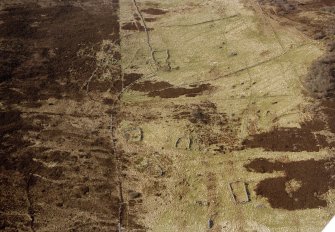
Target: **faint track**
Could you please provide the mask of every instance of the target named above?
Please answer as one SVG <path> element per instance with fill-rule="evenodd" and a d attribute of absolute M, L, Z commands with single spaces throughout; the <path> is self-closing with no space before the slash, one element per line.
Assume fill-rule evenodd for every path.
<path fill-rule="evenodd" d="M 159 65 L 157 61 L 154 56 L 154 50 L 151 44 L 150 35 L 147 27 L 143 16 L 140 10 L 136 0 L 132 0 L 138 14 L 141 19 L 141 20 L 143 24 L 146 35 L 147 43 L 151 57 L 157 68 L 159 67 Z"/>
<path fill-rule="evenodd" d="M 26 192 L 28 204 L 28 214 L 31 220 L 30 223 L 30 227 L 33 232 L 35 232 L 35 211 L 33 207 L 33 203 L 32 198 L 30 191 L 31 185 L 32 183 L 33 173 L 29 173 L 29 176 L 27 181 Z"/>
<path fill-rule="evenodd" d="M 98 66 L 93 72 L 86 82 L 82 85 L 81 89 L 82 89 L 86 88 L 86 93 L 90 92 L 89 91 L 89 87 L 90 83 L 93 79 L 95 77 L 97 70 L 98 72 Z"/>
<path fill-rule="evenodd" d="M 268 16 L 263 10 L 260 5 L 258 1 L 256 1 L 252 0 L 252 1 L 256 6 L 257 4 L 257 7 L 262 17 L 264 22 L 268 22 L 268 26 L 269 25 L 271 29 L 274 34 L 275 37 L 278 42 L 278 43 L 284 52 L 285 52 L 285 48 L 279 36 L 278 35 L 278 34 L 272 24 L 271 21 L 267 20 L 266 21 L 265 15 Z"/>
<path fill-rule="evenodd" d="M 226 20 L 237 17 L 238 16 L 240 15 L 238 14 L 236 14 L 234 15 L 222 18 L 215 19 L 201 22 L 192 24 L 188 24 L 172 25 L 167 25 L 161 27 L 188 27 L 197 26 L 209 23 L 221 21 Z"/>

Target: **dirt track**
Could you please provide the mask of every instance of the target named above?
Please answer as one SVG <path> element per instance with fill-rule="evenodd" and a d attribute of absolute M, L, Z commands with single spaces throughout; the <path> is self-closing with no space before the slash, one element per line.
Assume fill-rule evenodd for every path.
<path fill-rule="evenodd" d="M 333 1 L 249 1 L 228 0 L 142 1 L 138 0 L 12 1 L 4 0 L 0 5 L 0 231 L 249 231 L 320 231 L 334 213 L 335 175 L 333 146 L 335 142 L 334 111 L 334 29 L 331 22 L 335 22 Z"/>

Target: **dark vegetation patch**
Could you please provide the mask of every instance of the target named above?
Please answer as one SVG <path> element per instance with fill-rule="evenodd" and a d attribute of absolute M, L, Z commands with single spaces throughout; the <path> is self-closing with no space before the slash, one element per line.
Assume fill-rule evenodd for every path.
<path fill-rule="evenodd" d="M 116 101 L 115 99 L 107 98 L 103 100 L 104 104 L 109 105 L 113 105 L 117 102 Z"/>
<path fill-rule="evenodd" d="M 122 89 L 127 87 L 136 81 L 140 79 L 143 75 L 138 73 L 127 73 L 129 74 L 124 74 L 123 80 L 121 79 L 115 80 L 113 83 L 113 89 L 117 92 L 123 91 L 122 90 Z"/>
<path fill-rule="evenodd" d="M 191 88 L 172 87 L 163 89 L 161 90 L 157 90 L 150 92 L 149 92 L 148 96 L 153 97 L 160 96 L 158 97 L 165 98 L 176 98 L 184 95 L 187 97 L 194 97 L 202 94 L 203 92 L 211 90 L 212 88 L 210 84 L 201 84 L 201 85 Z"/>
<path fill-rule="evenodd" d="M 135 20 L 140 21 L 141 19 L 141 17 L 136 13 L 133 14 Z"/>
<path fill-rule="evenodd" d="M 327 100 L 322 100 L 321 103 L 322 112 L 325 114 L 327 122 L 327 128 L 331 133 L 335 134 L 335 113 L 334 115 L 335 107 L 335 99 L 329 99 Z M 334 146 L 335 146 L 335 144 L 331 144 Z"/>
<path fill-rule="evenodd" d="M 23 63 L 29 56 L 28 48 L 23 40 L 19 40 L 15 41 L 11 40 L 9 40 L 5 42 L 0 42 L 0 83 L 4 81 L 10 80 L 12 75 L 13 71 Z"/>
<path fill-rule="evenodd" d="M 314 62 L 310 68 L 309 73 L 305 80 L 305 85 L 309 91 L 313 95 L 318 98 L 334 99 L 335 95 L 335 43 L 329 44 L 329 51 L 323 56 Z"/>
<path fill-rule="evenodd" d="M 121 115 L 120 117 L 126 118 L 132 121 L 151 122 L 159 119 L 163 119 L 163 118 L 160 111 L 157 111 L 153 109 L 151 109 L 143 113 L 138 113 L 141 112 L 140 110 L 132 112 L 126 111 L 121 111 L 120 114 Z"/>
<path fill-rule="evenodd" d="M 0 34 L 5 37 L 10 38 L 15 38 L 19 37 L 24 39 L 26 38 L 30 38 L 36 36 L 37 28 L 32 27 L 31 25 L 33 22 L 34 18 L 31 11 L 33 5 L 30 7 L 17 7 L 9 8 L 4 10 L 1 18 L 5 18 L 6 19 L 2 25 L 0 29 Z"/>
<path fill-rule="evenodd" d="M 3 212 L 14 212 L 12 211 L 24 212 L 27 207 L 27 194 L 26 192 L 27 188 L 30 184 L 30 172 L 37 169 L 39 165 L 33 161 L 33 154 L 30 149 L 26 149 L 33 144 L 22 137 L 29 131 L 37 130 L 38 128 L 32 126 L 28 120 L 22 118 L 20 112 L 15 110 L 0 111 L 0 171 L 1 175 L 0 182 L 0 210 Z M 3 231 L 12 228 L 20 228 L 19 223 L 23 221 L 24 225 L 29 225 L 29 220 L 25 219 L 12 218 L 4 214 L 0 214 L 0 224 Z M 25 226 L 22 226 L 22 231 L 26 230 Z"/>
<path fill-rule="evenodd" d="M 318 0 L 303 2 L 292 0 L 259 0 L 259 2 L 263 10 L 264 10 L 271 15 L 281 16 L 283 20 L 286 23 L 292 24 L 302 31 L 315 39 L 331 40 L 335 32 L 335 15 L 334 13 L 335 1 L 329 0 Z M 314 18 L 309 17 L 301 16 L 300 12 L 309 12 L 312 14 L 316 14 Z M 326 18 L 324 14 L 327 14 Z"/>
<path fill-rule="evenodd" d="M 157 18 L 145 18 L 145 21 L 148 22 L 152 22 L 157 21 Z"/>
<path fill-rule="evenodd" d="M 191 123 L 189 130 L 194 133 L 198 141 L 204 148 L 213 147 L 214 151 L 220 153 L 224 153 L 238 148 L 239 146 L 237 136 L 237 131 L 233 128 L 239 128 L 239 120 L 236 121 L 232 119 L 229 119 L 225 113 L 219 111 L 214 103 L 209 101 L 205 101 L 197 104 L 185 105 L 176 105 L 173 111 L 173 118 L 177 120 L 186 119 Z"/>
<path fill-rule="evenodd" d="M 0 82 L 7 82 L 1 86 L 1 98 L 7 102 L 18 103 L 26 102 L 28 104 L 52 97 L 58 98 L 67 97 L 80 97 L 80 88 L 83 82 L 87 80 L 95 69 L 95 58 L 90 56 L 80 57 L 76 56 L 79 49 L 90 47 L 97 48 L 103 38 L 109 38 L 118 43 L 118 39 L 119 29 L 117 21 L 117 16 L 108 12 L 102 12 L 98 15 L 93 15 L 79 8 L 71 6 L 59 6 L 47 8 L 41 8 L 35 5 L 22 6 L 5 10 L 0 14 L 0 18 L 3 22 L 0 32 L 0 35 L 3 39 L 0 45 L 1 54 L 0 69 Z M 68 79 L 70 70 L 74 78 Z M 21 90 L 19 91 L 12 91 L 13 88 Z M 104 20 L 107 16 L 112 20 Z M 37 22 L 36 26 L 32 25 Z M 23 26 L 17 27 L 22 24 Z"/>
<path fill-rule="evenodd" d="M 314 119 L 301 125 L 301 128 L 275 128 L 273 131 L 256 135 L 251 138 L 244 141 L 244 145 L 248 147 L 261 147 L 268 151 L 318 151 L 322 148 L 330 148 L 334 147 L 334 142 L 329 142 L 326 137 L 318 132 L 323 131 L 327 131 L 332 133 L 330 141 L 334 139 L 335 131 L 335 116 L 334 112 L 335 108 L 335 58 L 335 43 L 333 39 L 335 34 L 335 17 L 333 9 L 335 5 L 335 1 L 329 0 L 318 0 L 301 3 L 297 1 L 282 0 L 268 1 L 261 0 L 260 2 L 262 7 L 267 13 L 282 16 L 282 20 L 287 23 L 292 24 L 297 28 L 314 39 L 323 40 L 328 46 L 328 52 L 313 63 L 305 80 L 305 86 L 308 91 L 308 94 L 313 96 L 317 101 L 317 106 L 320 110 L 316 112 Z M 324 196 L 328 190 L 335 188 L 335 181 L 334 176 L 335 172 L 334 163 L 334 158 L 327 160 L 310 160 L 290 162 L 289 163 L 273 161 L 262 159 L 256 159 L 244 166 L 250 171 L 261 173 L 271 173 L 275 171 L 284 172 L 284 176 L 280 177 L 268 178 L 258 183 L 255 190 L 257 195 L 265 197 L 273 208 L 279 208 L 289 210 L 297 210 L 324 207 L 328 206 Z M 310 17 L 302 17 L 300 12 L 308 12 L 315 15 L 314 19 Z"/>
<path fill-rule="evenodd" d="M 33 231 L 43 224 L 43 219 L 34 225 L 35 212 L 42 216 L 43 208 L 34 208 L 37 202 L 47 203 L 51 207 L 56 204 L 55 199 L 66 195 L 66 200 L 71 201 L 68 192 L 71 186 L 61 186 L 58 191 L 54 183 L 42 181 L 31 173 L 37 173 L 52 180 L 56 180 L 65 177 L 66 168 L 60 167 L 46 168 L 32 158 L 38 158 L 42 160 L 56 160 L 64 163 L 69 162 L 76 163 L 76 159 L 72 159 L 70 153 L 49 152 L 52 148 L 48 147 L 43 141 L 53 142 L 65 147 L 64 142 L 74 139 L 88 143 L 87 137 L 73 133 L 78 137 L 72 138 L 68 130 L 54 130 L 59 124 L 42 114 L 25 114 L 15 110 L 19 106 L 29 112 L 40 106 L 40 102 L 49 98 L 61 98 L 82 101 L 84 93 L 81 88 L 94 71 L 96 67 L 95 54 L 88 56 L 78 56 L 78 51 L 89 48 L 94 51 L 101 47 L 102 39 L 112 39 L 116 45 L 120 43 L 117 0 L 113 0 L 113 9 L 99 9 L 98 15 L 69 4 L 43 8 L 33 4 L 23 4 L 0 11 L 0 19 L 2 23 L 0 27 L 0 95 L 2 107 L 0 114 L 0 211 L 5 213 L 0 215 L 0 230 L 11 231 Z M 116 219 L 118 210 L 117 201 L 113 196 L 108 196 L 109 204 L 113 201 L 111 207 Z M 27 213 L 22 220 L 8 215 L 14 212 Z M 100 86 L 100 91 L 110 89 L 113 83 L 107 82 Z M 45 137 L 46 126 L 56 133 Z M 76 173 L 71 173 L 71 178 L 75 178 L 80 168 L 71 166 Z M 115 80 L 120 79 L 120 69 L 115 69 Z M 33 144 L 34 139 L 39 140 L 41 144 Z M 120 59 L 120 54 L 115 53 L 115 59 Z M 76 184 L 79 179 L 73 179 L 71 183 Z M 138 77 L 130 76 L 130 80 Z M 108 146 L 105 150 L 112 150 Z M 63 203 L 56 203 L 61 207 Z"/>
<path fill-rule="evenodd" d="M 212 86 L 209 84 L 204 84 L 192 86 L 189 88 L 175 87 L 169 83 L 167 82 L 162 81 L 158 82 L 144 81 L 144 82 L 134 84 L 131 88 L 133 90 L 143 92 L 149 92 L 147 96 L 153 97 L 160 96 L 158 97 L 165 98 L 176 98 L 184 95 L 187 97 L 194 97 L 199 95 L 206 91 L 212 90 Z"/>
<path fill-rule="evenodd" d="M 266 151 L 278 151 L 283 152 L 287 151 L 292 152 L 299 152 L 304 151 L 313 152 L 320 151 L 320 149 L 329 148 L 333 147 L 335 143 L 330 140 L 326 136 L 322 134 L 322 131 L 330 131 L 331 133 L 335 133 L 335 128 L 334 124 L 335 116 L 334 117 L 335 101 L 332 99 L 323 99 L 319 105 L 321 109 L 319 112 L 315 112 L 315 116 L 312 120 L 301 123 L 300 128 L 279 128 L 277 127 L 268 132 L 253 135 L 243 141 L 242 145 L 247 148 L 262 148 Z"/>
<path fill-rule="evenodd" d="M 270 6 L 275 7 L 271 9 L 272 11 L 272 13 L 274 13 L 278 15 L 285 15 L 297 10 L 297 3 L 287 0 L 258 0 L 261 5 L 266 6 Z"/>
<path fill-rule="evenodd" d="M 167 88 L 170 88 L 174 86 L 170 84 L 170 83 L 162 81 L 158 82 L 146 81 L 138 83 L 137 83 L 132 86 L 131 89 L 136 91 L 145 92 L 150 92 L 160 90 Z"/>
<path fill-rule="evenodd" d="M 314 120 L 303 122 L 301 125 L 302 128 L 308 128 L 310 131 L 315 132 L 319 132 L 323 130 L 325 130 L 325 129 L 327 125 L 327 123 L 321 119 L 317 118 L 312 119 Z"/>
<path fill-rule="evenodd" d="M 311 129 L 307 126 L 302 126 L 302 128 L 275 128 L 271 131 L 259 134 L 253 135 L 251 138 L 243 140 L 242 145 L 248 148 L 262 148 L 267 151 L 279 151 L 283 152 L 285 151 L 296 152 L 307 151 L 309 152 L 318 151 L 322 148 L 330 146 L 327 142 L 325 137 L 321 135 L 315 135 Z"/>
<path fill-rule="evenodd" d="M 268 1 L 260 0 L 261 7 L 270 14 L 274 14 L 281 17 L 285 21 L 288 17 L 296 27 L 313 37 L 319 39 L 324 39 L 328 46 L 326 54 L 321 57 L 312 64 L 304 83 L 309 95 L 318 99 L 320 104 L 318 106 L 321 110 L 314 119 L 301 125 L 301 128 L 276 128 L 269 132 L 255 135 L 251 138 L 244 140 L 243 145 L 252 148 L 261 147 L 268 151 L 289 151 L 293 152 L 306 151 L 319 151 L 320 149 L 334 146 L 334 142 L 327 142 L 326 137 L 317 132 L 324 130 L 330 130 L 333 134 L 335 130 L 334 122 L 335 118 L 334 114 L 335 106 L 335 43 L 332 39 L 335 33 L 335 14 L 332 18 L 329 14 L 325 21 L 319 20 L 320 16 L 316 17 L 318 20 L 303 18 L 299 16 L 300 12 L 309 12 L 313 13 L 317 16 L 324 9 L 335 6 L 335 1 L 311 1 L 302 4 L 296 1 L 284 0 L 276 0 Z M 319 120 L 318 117 L 324 119 L 324 121 Z M 276 12 L 272 12 L 274 8 Z"/>
<path fill-rule="evenodd" d="M 270 12 L 280 16 L 294 14 L 304 11 L 318 11 L 323 10 L 328 11 L 326 10 L 330 9 L 329 12 L 332 13 L 332 9 L 335 4 L 333 0 L 316 0 L 303 2 L 294 0 L 258 0 L 261 6 L 266 7 L 271 5 L 271 9 L 268 9 Z"/>
<path fill-rule="evenodd" d="M 313 160 L 315 159 L 285 163 L 277 161 L 273 162 L 266 159 L 260 158 L 252 161 L 244 166 L 249 171 L 261 173 L 272 173 L 275 171 L 279 171 L 284 172 L 285 176 L 273 178 L 268 178 L 260 182 L 255 189 L 257 195 L 265 197 L 273 208 L 279 208 L 289 210 L 295 210 L 317 208 L 327 206 L 327 201 L 323 198 L 323 194 L 327 193 L 327 191 L 335 187 L 335 181 L 333 177 L 335 175 L 334 158 L 327 160 Z M 299 183 L 295 186 L 290 186 L 292 182 Z"/>
<path fill-rule="evenodd" d="M 121 28 L 124 30 L 142 31 L 145 31 L 145 27 L 143 26 L 142 25 L 140 22 L 136 21 L 134 22 L 130 22 L 123 24 Z M 152 28 L 148 28 L 148 31 L 153 30 Z"/>
<path fill-rule="evenodd" d="M 149 8 L 141 10 L 143 12 L 147 14 L 154 15 L 162 15 L 167 13 L 167 11 L 157 8 Z"/>
<path fill-rule="evenodd" d="M 318 9 L 320 8 L 322 9 L 324 7 L 330 7 L 335 6 L 335 2 L 332 0 L 313 0 L 315 1 L 311 1 L 304 4 L 302 4 L 302 6 L 309 7 L 314 9 Z"/>
<path fill-rule="evenodd" d="M 22 147 L 19 146 L 25 147 L 31 143 L 22 139 L 22 134 L 29 129 L 33 129 L 33 127 L 29 127 L 27 123 L 21 118 L 21 112 L 14 110 L 9 110 L 7 111 L 1 111 L 0 114 L 0 159 L 1 160 L 0 167 L 10 168 L 10 166 L 6 166 L 7 162 L 5 161 L 12 159 L 11 154 L 14 153 Z"/>
<path fill-rule="evenodd" d="M 209 101 L 204 101 L 206 102 L 202 102 L 199 104 L 193 104 L 188 106 L 178 105 L 175 107 L 174 112 L 173 118 L 176 119 L 186 119 L 190 122 L 196 124 L 196 123 L 203 124 L 214 124 L 227 125 L 228 122 L 225 113 L 219 113 L 215 104 Z"/>
<path fill-rule="evenodd" d="M 325 128 L 335 135 L 335 123 L 334 125 L 335 117 L 334 111 L 335 109 L 335 41 L 333 37 L 331 41 L 327 40 L 327 52 L 313 63 L 310 68 L 307 76 L 305 79 L 305 85 L 308 91 L 307 95 L 308 94 L 315 98 L 319 100 L 319 105 L 320 111 L 324 116 L 326 123 Z M 335 25 L 335 14 L 334 16 L 334 23 L 329 22 L 329 24 Z M 334 146 L 334 142 L 330 145 Z M 335 29 L 333 34 L 335 36 Z M 335 5 L 335 2 L 332 3 Z"/>
<path fill-rule="evenodd" d="M 18 111 L 8 111 L 6 112 L 0 112 L 0 124 L 1 128 L 3 126 L 9 125 L 13 123 L 15 123 L 21 120 L 20 112 Z"/>
<path fill-rule="evenodd" d="M 320 8 L 322 9 L 320 10 L 328 13 L 335 14 L 335 6 L 328 6 L 330 7 L 326 7 Z"/>

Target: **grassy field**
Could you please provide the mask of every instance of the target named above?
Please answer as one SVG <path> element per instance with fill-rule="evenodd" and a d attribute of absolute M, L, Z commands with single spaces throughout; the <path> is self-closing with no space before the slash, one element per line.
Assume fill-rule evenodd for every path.
<path fill-rule="evenodd" d="M 211 231 L 308 232 L 321 231 L 334 214 L 335 206 L 334 126 L 335 88 L 333 68 L 335 49 L 332 23 L 335 19 L 332 10 L 335 4 L 328 1 L 298 1 L 228 0 L 151 0 L 123 0 L 15 1 L 3 0 L 0 6 L 0 231 L 134 231 L 175 232 Z"/>
<path fill-rule="evenodd" d="M 145 22 L 148 31 L 126 30 L 122 32 L 122 66 L 125 72 L 140 72 L 144 76 L 134 85 L 166 82 L 172 85 L 161 89 L 162 94 L 155 96 L 149 88 L 131 88 L 122 95 L 123 110 L 132 116 L 124 119 L 121 125 L 127 126 L 132 125 L 143 129 L 143 140 L 135 144 L 125 142 L 129 152 L 137 152 L 131 159 L 137 166 L 129 172 L 138 180 L 134 183 L 143 195 L 142 207 L 146 213 L 142 221 L 153 231 L 319 231 L 331 217 L 334 206 L 331 202 L 324 208 L 296 209 L 292 211 L 271 207 L 265 198 L 256 194 L 255 189 L 260 181 L 270 178 L 285 177 L 284 170 L 271 173 L 256 173 L 247 171 L 244 165 L 257 158 L 263 158 L 286 163 L 311 159 L 323 160 L 331 156 L 327 147 L 320 149 L 316 152 L 300 151 L 265 151 L 260 143 L 259 148 L 246 148 L 241 146 L 242 141 L 254 135 L 267 132 L 275 128 L 300 128 L 302 123 L 314 117 L 314 112 L 305 109 L 316 103 L 304 93 L 303 81 L 312 62 L 323 54 L 323 45 L 303 34 L 292 26 L 282 25 L 267 16 L 255 2 L 249 1 L 249 8 L 238 1 L 184 1 L 154 2 L 136 1 L 140 9 L 154 8 L 164 10 L 162 14 L 154 15 L 139 11 L 131 0 L 121 4 L 121 25 L 129 22 L 133 15 L 141 13 L 143 18 L 156 18 L 153 22 Z M 249 193 L 250 201 L 246 203 L 235 203 L 229 185 L 237 181 L 244 182 Z M 191 97 L 174 89 L 183 88 L 191 89 L 206 83 L 211 87 Z M 167 171 L 161 177 L 155 177 L 147 170 L 157 167 Z M 274 137 L 264 142 L 282 143 Z M 333 193 L 328 192 L 322 196 L 331 198 Z M 208 221 L 213 220 L 213 228 L 208 228 Z M 149 115 L 156 115 L 150 120 L 144 120 Z M 276 190 L 280 199 L 280 190 Z"/>

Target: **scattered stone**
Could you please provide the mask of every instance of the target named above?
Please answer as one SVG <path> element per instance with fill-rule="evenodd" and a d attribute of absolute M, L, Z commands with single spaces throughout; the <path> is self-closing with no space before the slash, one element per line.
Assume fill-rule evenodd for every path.
<path fill-rule="evenodd" d="M 231 193 L 233 199 L 236 204 L 241 204 L 246 203 L 250 201 L 249 192 L 247 188 L 247 184 L 244 182 L 240 181 L 237 181 L 229 183 L 229 189 Z"/>
<path fill-rule="evenodd" d="M 326 37 L 325 33 L 321 31 L 322 32 L 318 32 L 314 35 L 314 39 L 316 40 L 320 40 Z"/>
<path fill-rule="evenodd" d="M 143 195 L 141 193 L 134 191 L 130 191 L 128 194 L 130 199 L 136 199 L 141 197 Z"/>
<path fill-rule="evenodd" d="M 208 228 L 211 229 L 214 225 L 214 221 L 211 219 L 209 219 L 208 222 Z"/>
<path fill-rule="evenodd" d="M 143 132 L 141 128 L 137 127 L 130 127 L 132 128 L 128 128 L 124 130 L 124 135 L 125 139 L 129 142 L 138 142 L 142 141 L 143 137 Z"/>
<path fill-rule="evenodd" d="M 202 206 L 208 206 L 211 204 L 207 201 L 205 201 L 197 200 L 196 203 L 197 205 Z"/>
<path fill-rule="evenodd" d="M 190 150 L 192 145 L 192 139 L 190 138 L 185 137 L 181 137 L 177 139 L 175 146 L 176 148 L 181 149 Z"/>
<path fill-rule="evenodd" d="M 236 52 L 231 52 L 229 55 L 230 57 L 237 56 L 239 54 Z"/>
<path fill-rule="evenodd" d="M 82 192 L 85 196 L 89 191 L 89 187 L 87 186 L 82 186 L 81 189 Z"/>
<path fill-rule="evenodd" d="M 63 207 L 64 203 L 62 202 L 57 202 L 56 205 L 58 207 Z"/>

